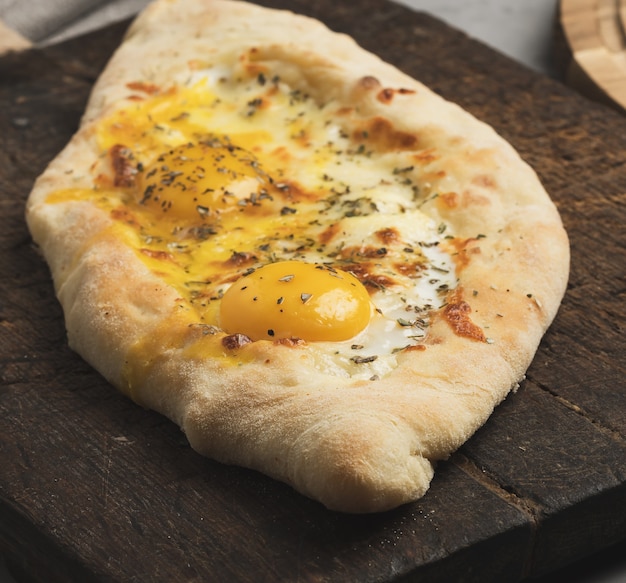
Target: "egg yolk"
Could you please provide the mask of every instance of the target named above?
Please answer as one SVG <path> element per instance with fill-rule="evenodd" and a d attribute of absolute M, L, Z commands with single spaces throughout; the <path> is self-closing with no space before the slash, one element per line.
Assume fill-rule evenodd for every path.
<path fill-rule="evenodd" d="M 366 327 L 372 314 L 372 305 L 367 290 L 352 274 L 324 266 L 296 261 L 283 261 L 266 265 L 239 279 L 227 290 L 221 301 L 220 316 L 221 326 L 228 334 L 242 333 L 254 340 L 269 339 L 298 338 L 308 341 L 340 341 L 352 338 Z"/>
<path fill-rule="evenodd" d="M 148 164 L 138 176 L 139 202 L 148 209 L 166 214 L 177 219 L 193 222 L 250 205 L 258 205 L 265 199 L 271 199 L 269 192 L 271 181 L 252 152 L 234 145 L 224 139 L 213 138 L 197 143 L 189 143 L 170 149 Z"/>

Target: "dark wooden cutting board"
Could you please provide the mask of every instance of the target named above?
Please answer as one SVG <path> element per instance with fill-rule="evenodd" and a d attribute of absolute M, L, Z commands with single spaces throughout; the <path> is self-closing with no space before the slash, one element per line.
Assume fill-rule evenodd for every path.
<path fill-rule="evenodd" d="M 75 130 L 92 83 L 123 34 L 120 25 L 53 47 L 0 58 L 0 193 L 1 197 L 0 362 L 0 550 L 12 567 L 33 581 L 337 581 L 497 581 L 513 582 L 551 570 L 626 538 L 626 278 L 626 119 L 513 62 L 430 17 L 384 1 L 276 0 L 267 3 L 311 14 L 354 36 L 360 43 L 496 127 L 537 170 L 560 209 L 572 242 L 571 281 L 560 313 L 543 342 L 523 384 L 462 449 L 440 465 L 430 490 L 422 500 L 391 512 L 369 516 L 351 516 L 330 512 L 286 487 L 252 471 L 218 464 L 194 454 L 175 425 L 123 398 L 67 347 L 62 319 L 46 267 L 33 248 L 23 219 L 24 203 L 33 181 Z"/>

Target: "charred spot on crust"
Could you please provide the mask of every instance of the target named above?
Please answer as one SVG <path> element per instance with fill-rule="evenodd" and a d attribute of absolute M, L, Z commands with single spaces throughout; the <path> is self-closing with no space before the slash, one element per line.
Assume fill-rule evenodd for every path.
<path fill-rule="evenodd" d="M 384 88 L 377 94 L 377 98 L 381 103 L 388 104 L 392 101 L 395 94 L 395 90 L 388 88 Z"/>
<path fill-rule="evenodd" d="M 355 247 L 346 247 L 341 250 L 341 256 L 345 258 L 366 258 L 370 259 L 384 257 L 389 251 L 384 247 L 379 247 L 371 245 Z"/>
<path fill-rule="evenodd" d="M 134 214 L 127 208 L 120 207 L 112 210 L 111 211 L 110 215 L 112 219 L 125 223 L 135 228 L 139 228 L 142 226 Z"/>
<path fill-rule="evenodd" d="M 226 349 L 230 350 L 234 350 L 252 342 L 252 340 L 247 336 L 243 334 L 238 333 L 225 336 L 222 340 L 222 344 Z"/>
<path fill-rule="evenodd" d="M 340 231 L 340 227 L 339 223 L 333 223 L 326 228 L 319 236 L 319 241 L 323 244 L 328 244 Z"/>
<path fill-rule="evenodd" d="M 274 344 L 279 345 L 290 347 L 304 346 L 307 342 L 300 338 L 281 338 L 274 341 Z"/>
<path fill-rule="evenodd" d="M 472 179 L 472 183 L 478 186 L 483 187 L 488 189 L 492 189 L 497 187 L 497 183 L 495 177 L 492 175 L 486 174 L 482 174 L 477 176 Z"/>
<path fill-rule="evenodd" d="M 234 252 L 230 257 L 225 263 L 230 266 L 237 266 L 237 267 L 253 263 L 258 259 L 254 254 L 247 252 Z"/>
<path fill-rule="evenodd" d="M 417 135 L 396 129 L 388 119 L 380 116 L 376 116 L 366 121 L 361 127 L 354 130 L 352 137 L 358 143 L 362 143 L 367 142 L 376 148 L 381 151 L 411 150 L 419 148 L 419 139 Z"/>
<path fill-rule="evenodd" d="M 131 150 L 125 146 L 120 144 L 116 144 L 109 149 L 109 154 L 114 175 L 114 187 L 127 188 L 134 186 L 136 177 L 138 170 L 134 163 L 134 157 Z"/>
<path fill-rule="evenodd" d="M 478 236 L 464 239 L 459 238 L 455 238 L 448 241 L 446 243 L 451 249 L 457 270 L 460 271 L 464 269 L 470 262 L 473 255 L 481 254 L 481 249 Z"/>
<path fill-rule="evenodd" d="M 403 88 L 397 89 L 387 88 L 383 88 L 377 95 L 377 100 L 384 104 L 390 104 L 396 94 L 402 95 L 406 95 L 415 94 L 416 92 L 415 90 Z"/>
<path fill-rule="evenodd" d="M 141 248 L 139 251 L 144 255 L 153 259 L 171 261 L 175 263 L 175 259 L 173 254 L 169 252 L 161 250 L 156 250 L 145 248 Z"/>
<path fill-rule="evenodd" d="M 154 95 L 159 94 L 160 90 L 159 86 L 151 83 L 147 83 L 142 81 L 134 81 L 126 84 L 126 87 L 134 91 L 139 91 L 145 93 L 149 95 Z"/>
<path fill-rule="evenodd" d="M 400 239 L 400 234 L 396 228 L 392 227 L 388 227 L 379 230 L 375 232 L 375 235 L 383 244 L 388 246 L 396 242 Z"/>
<path fill-rule="evenodd" d="M 436 152 L 435 148 L 429 148 L 413 154 L 412 159 L 417 163 L 423 166 L 431 163 L 434 161 L 438 160 L 440 156 Z"/>
<path fill-rule="evenodd" d="M 420 273 L 422 272 L 425 267 L 424 263 L 419 260 L 415 260 L 417 261 L 401 263 L 398 262 L 393 265 L 394 269 L 400 274 L 407 277 L 412 278 L 417 278 Z"/>
<path fill-rule="evenodd" d="M 342 265 L 342 269 L 351 273 L 366 287 L 370 293 L 395 285 L 397 283 L 387 275 L 374 273 L 375 266 L 374 262 L 364 262 L 353 263 Z"/>
<path fill-rule="evenodd" d="M 450 209 L 453 209 L 460 205 L 459 200 L 460 198 L 457 192 L 451 191 L 450 192 L 440 193 L 438 198 L 444 206 Z"/>
<path fill-rule="evenodd" d="M 361 78 L 357 83 L 358 87 L 367 90 L 371 90 L 379 88 L 381 85 L 380 81 L 376 77 L 368 75 Z"/>
<path fill-rule="evenodd" d="M 451 302 L 446 305 L 443 312 L 444 317 L 453 330 L 456 335 L 468 338 L 475 341 L 486 342 L 486 337 L 482 329 L 471 321 L 471 306 L 465 301 L 461 299 L 459 293 L 455 291 Z"/>
<path fill-rule="evenodd" d="M 416 344 L 414 345 L 410 345 L 404 348 L 403 351 L 406 352 L 421 351 L 425 351 L 427 348 L 425 344 Z"/>

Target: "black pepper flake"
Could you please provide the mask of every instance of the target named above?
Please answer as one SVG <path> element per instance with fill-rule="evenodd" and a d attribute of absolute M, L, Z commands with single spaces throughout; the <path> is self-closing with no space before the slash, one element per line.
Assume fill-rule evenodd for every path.
<path fill-rule="evenodd" d="M 218 234 L 213 226 L 207 225 L 200 225 L 191 228 L 187 231 L 189 235 L 199 240 L 204 240 L 208 239 L 212 235 Z"/>
<path fill-rule="evenodd" d="M 270 337 L 274 337 L 275 333 L 273 329 L 269 329 L 268 328 L 267 333 Z"/>
<path fill-rule="evenodd" d="M 411 345 L 407 345 L 402 347 L 397 347 L 392 350 L 392 354 L 396 354 L 410 348 Z"/>
<path fill-rule="evenodd" d="M 280 280 L 277 281 L 284 282 L 288 282 L 292 281 L 295 276 L 293 275 L 295 274 L 288 274 L 290 275 L 286 275 L 278 279 Z"/>
<path fill-rule="evenodd" d="M 414 168 L 414 166 L 406 166 L 408 167 L 398 168 L 394 168 L 393 170 L 393 174 L 395 175 L 404 173 L 412 171 Z"/>
<path fill-rule="evenodd" d="M 150 184 L 145 188 L 141 201 L 140 199 L 140 204 L 145 204 L 145 202 L 151 198 L 156 187 L 154 184 Z"/>
<path fill-rule="evenodd" d="M 281 208 L 280 212 L 281 216 L 290 215 L 290 214 L 294 214 L 298 211 L 295 209 L 290 207 L 286 207 L 286 206 L 282 208 Z"/>
<path fill-rule="evenodd" d="M 209 215 L 210 211 L 208 207 L 200 205 L 196 205 L 196 210 L 201 217 L 205 217 Z"/>
<path fill-rule="evenodd" d="M 278 298 L 276 303 L 279 305 L 283 303 L 284 302 L 284 298 L 282 296 Z"/>
<path fill-rule="evenodd" d="M 356 364 L 362 364 L 374 362 L 379 357 L 376 355 L 372 355 L 370 356 L 363 357 L 359 356 L 355 356 L 350 359 L 352 361 Z"/>
<path fill-rule="evenodd" d="M 306 304 L 311 298 L 313 294 L 309 293 L 302 293 L 300 297 L 303 304 Z"/>
<path fill-rule="evenodd" d="M 188 118 L 190 114 L 187 112 L 181 112 L 180 114 L 170 119 L 171 122 L 174 122 L 181 121 Z"/>

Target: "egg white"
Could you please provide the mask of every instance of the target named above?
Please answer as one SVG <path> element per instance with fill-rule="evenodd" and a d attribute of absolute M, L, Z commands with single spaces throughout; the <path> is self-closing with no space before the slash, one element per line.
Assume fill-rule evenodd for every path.
<path fill-rule="evenodd" d="M 193 135 L 162 119 L 156 131 L 148 132 L 152 141 L 162 142 L 162 151 L 197 138 L 198 127 L 210 135 L 226 135 L 236 144 L 238 135 L 267 133 L 271 140 L 255 142 L 255 155 L 261 161 L 271 158 L 276 148 L 283 146 L 289 154 L 289 163 L 273 175 L 274 183 L 288 180 L 317 195 L 316 200 L 294 204 L 293 214 L 266 219 L 263 227 L 241 219 L 230 233 L 227 228 L 205 241 L 193 243 L 199 247 L 191 254 L 204 259 L 235 250 L 257 256 L 258 262 L 244 269 L 257 268 L 269 261 L 294 260 L 331 265 L 342 270 L 342 262 L 358 261 L 360 252 L 380 248 L 382 256 L 368 259 L 376 275 L 391 277 L 393 284 L 372 290 L 373 315 L 367 327 L 352 339 L 342 342 L 308 342 L 307 349 L 321 372 L 367 379 L 381 377 L 395 367 L 398 350 L 423 341 L 427 337 L 430 314 L 443 306 L 447 291 L 456 288 L 457 278 L 453 258 L 444 250 L 443 239 L 451 234 L 447 226 L 439 224 L 420 210 L 428 193 L 420 190 L 419 170 L 410 165 L 410 152 L 386 153 L 358 148 L 338 121 L 338 103 L 319 104 L 280 81 L 273 81 L 275 91 L 267 108 L 257 111 L 250 105 L 267 98 L 267 85 L 254 78 L 241 78 L 225 66 L 196 71 L 186 82 L 191 94 L 198 93 L 190 103 L 181 102 L 195 129 Z M 209 290 L 216 302 L 232 283 L 233 272 Z M 212 279 L 193 266 L 188 269 L 197 281 Z M 395 234 L 392 240 L 381 242 L 380 231 L 392 228 Z M 323 244 L 319 244 L 320 236 L 331 227 L 336 234 Z M 397 271 L 395 264 L 418 264 L 414 270 Z M 346 248 L 351 250 L 350 261 L 344 256 Z M 305 143 L 295 138 L 304 134 L 307 138 Z M 185 253 L 190 254 L 188 246 L 182 245 Z M 258 249 L 270 249 L 262 254 Z"/>

